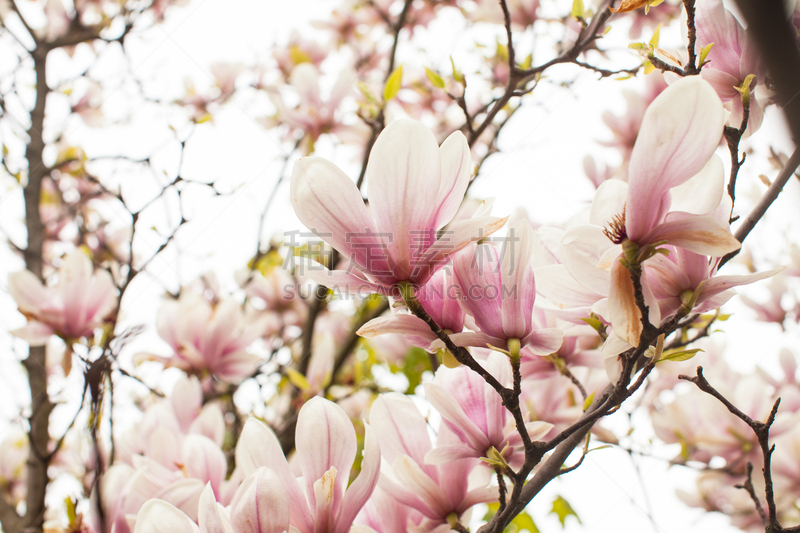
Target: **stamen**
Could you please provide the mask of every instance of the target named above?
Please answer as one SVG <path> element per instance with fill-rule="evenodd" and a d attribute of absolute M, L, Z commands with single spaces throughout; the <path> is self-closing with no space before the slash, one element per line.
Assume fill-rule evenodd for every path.
<path fill-rule="evenodd" d="M 614 244 L 622 244 L 627 238 L 625 219 L 625 211 L 624 208 L 622 213 L 613 217 L 608 228 L 603 228 L 603 232 Z"/>

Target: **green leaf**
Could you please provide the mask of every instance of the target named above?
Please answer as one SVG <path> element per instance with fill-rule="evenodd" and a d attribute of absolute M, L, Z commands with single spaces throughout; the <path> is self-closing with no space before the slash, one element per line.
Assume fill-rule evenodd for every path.
<path fill-rule="evenodd" d="M 590 326 L 596 331 L 600 333 L 605 331 L 605 326 L 601 321 L 596 315 L 592 314 L 590 317 L 584 318 L 579 319 L 584 322 Z"/>
<path fill-rule="evenodd" d="M 640 43 L 636 42 L 638 43 L 630 43 L 628 46 L 629 49 L 637 50 L 640 51 L 645 49 L 646 47 L 645 43 Z"/>
<path fill-rule="evenodd" d="M 701 66 L 705 64 L 706 57 L 707 57 L 714 44 L 713 42 L 708 44 L 701 49 L 701 52 L 699 58 L 699 65 Z"/>
<path fill-rule="evenodd" d="M 692 349 L 690 350 L 672 350 L 665 353 L 662 358 L 658 360 L 658 364 L 665 361 L 683 361 L 691 359 L 699 352 L 705 351 L 701 349 Z"/>
<path fill-rule="evenodd" d="M 650 38 L 649 44 L 654 48 L 658 46 L 660 35 L 660 31 L 662 24 L 658 24 L 651 39 Z"/>
<path fill-rule="evenodd" d="M 422 380 L 422 376 L 425 371 L 430 370 L 430 359 L 427 352 L 420 348 L 412 347 L 407 354 L 402 367 L 402 371 L 409 383 L 406 394 L 413 394 L 417 386 L 421 384 Z"/>
<path fill-rule="evenodd" d="M 586 399 L 583 404 L 583 411 L 585 412 L 591 405 L 594 399 L 596 390 L 595 392 L 594 390 Z"/>
<path fill-rule="evenodd" d="M 441 88 L 445 87 L 444 81 L 440 75 L 425 66 L 426 75 L 429 80 L 434 87 Z"/>
<path fill-rule="evenodd" d="M 302 391 L 308 391 L 311 387 L 307 380 L 305 376 L 295 369 L 289 368 L 287 371 L 287 375 L 289 382 Z"/>
<path fill-rule="evenodd" d="M 517 531 L 527 530 L 531 533 L 539 533 L 539 530 L 532 518 L 528 513 L 523 511 L 512 520 L 511 524 L 517 526 Z"/>
<path fill-rule="evenodd" d="M 403 66 L 401 65 L 393 71 L 387 80 L 384 89 L 384 102 L 388 102 L 397 95 L 402 85 Z"/>
<path fill-rule="evenodd" d="M 76 507 L 76 502 L 69 497 L 65 497 L 65 502 L 66 510 L 68 518 L 68 522 L 70 525 L 74 524 L 77 518 Z"/>
<path fill-rule="evenodd" d="M 644 69 L 644 73 L 645 75 L 649 74 L 655 70 L 655 67 L 649 60 L 645 62 Z"/>
<path fill-rule="evenodd" d="M 539 530 L 532 518 L 525 510 L 512 520 L 510 525 L 505 529 L 505 533 L 518 533 L 519 531 L 526 530 L 532 533 L 539 533 Z M 492 519 L 499 509 L 499 503 L 496 502 L 487 504 L 488 509 L 482 520 L 486 522 Z"/>
<path fill-rule="evenodd" d="M 569 503 L 564 498 L 559 495 L 554 499 L 550 514 L 556 514 L 563 528 L 565 525 L 566 518 L 571 515 L 577 519 L 579 523 L 582 523 L 579 517 Z"/>
<path fill-rule="evenodd" d="M 452 70 L 453 76 L 455 80 L 463 85 L 465 81 L 464 76 L 456 67 L 453 59 L 451 55 L 450 59 Z"/>
<path fill-rule="evenodd" d="M 580 20 L 584 18 L 584 6 L 582 0 L 573 0 L 572 15 L 575 19 Z"/>

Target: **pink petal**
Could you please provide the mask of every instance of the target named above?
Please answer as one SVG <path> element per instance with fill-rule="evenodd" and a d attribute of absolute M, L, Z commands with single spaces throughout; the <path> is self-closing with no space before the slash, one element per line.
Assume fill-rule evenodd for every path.
<path fill-rule="evenodd" d="M 230 522 L 223 508 L 217 503 L 215 495 L 210 483 L 207 484 L 200 497 L 198 509 L 198 523 L 202 531 L 206 533 L 232 533 Z"/>
<path fill-rule="evenodd" d="M 470 380 L 460 372 L 459 374 L 468 379 L 463 384 L 468 387 L 469 391 L 460 391 L 462 399 L 471 400 L 473 416 L 477 418 L 483 418 L 483 428 L 479 427 L 466 413 L 457 400 L 443 387 L 435 383 L 428 383 L 424 385 L 426 397 L 431 404 L 442 416 L 445 421 L 453 426 L 453 430 L 464 438 L 471 447 L 480 453 L 484 453 L 490 446 L 487 434 L 485 405 L 481 405 L 484 396 L 483 383 L 476 383 Z"/>
<path fill-rule="evenodd" d="M 471 458 L 478 458 L 483 455 L 475 448 L 469 446 L 456 444 L 452 445 L 447 445 L 437 446 L 429 451 L 425 457 L 425 463 L 431 465 L 439 465 L 460 459 Z"/>
<path fill-rule="evenodd" d="M 390 123 L 378 137 L 371 151 L 366 172 L 369 202 L 378 230 L 389 234 L 388 252 L 391 270 L 399 280 L 410 280 L 412 256 L 426 249 L 422 241 L 430 239 L 435 231 L 434 223 L 437 212 L 437 197 L 429 192 L 440 190 L 442 169 L 438 144 L 432 132 L 422 123 L 408 119 L 400 119 Z"/>
<path fill-rule="evenodd" d="M 289 496 L 277 474 L 268 468 L 262 467 L 247 477 L 237 492 L 231 504 L 231 521 L 236 533 L 283 533 L 289 530 L 290 518 L 290 507 Z"/>
<path fill-rule="evenodd" d="M 485 503 L 497 501 L 499 497 L 498 491 L 498 487 L 494 486 L 488 487 L 475 489 L 468 492 L 458 508 L 460 512 L 464 512 L 475 505 L 481 503 Z"/>
<path fill-rule="evenodd" d="M 330 401 L 316 396 L 304 404 L 299 413 L 296 431 L 296 459 L 303 474 L 307 496 L 314 495 L 314 483 L 321 478 L 332 466 L 341 473 L 335 485 L 335 505 L 341 500 L 357 450 L 356 436 L 352 423 L 342 408 Z M 315 506 L 313 499 L 309 497 L 311 508 Z"/>
<path fill-rule="evenodd" d="M 719 143 L 725 118 L 721 102 L 710 85 L 697 76 L 690 76 L 677 81 L 665 89 L 653 102 L 646 111 L 641 128 L 632 153 L 629 168 L 629 195 L 626 212 L 626 225 L 628 237 L 637 242 L 664 217 L 668 203 L 663 202 L 666 192 L 691 178 L 703 168 Z"/>
<path fill-rule="evenodd" d="M 364 296 L 376 292 L 386 292 L 381 285 L 369 281 L 363 272 L 354 267 L 350 270 L 329 270 L 319 263 L 308 258 L 296 258 L 295 264 L 298 268 L 297 275 L 308 278 L 321 285 L 330 289 L 335 293 L 344 295 L 349 294 Z"/>
<path fill-rule="evenodd" d="M 597 189 L 592 201 L 589 223 L 595 226 L 607 227 L 614 217 L 619 215 L 624 212 L 629 190 L 628 183 L 617 179 L 610 179 L 602 183 Z"/>
<path fill-rule="evenodd" d="M 305 497 L 296 478 L 288 465 L 276 436 L 266 425 L 254 418 L 249 418 L 246 422 L 239 439 L 235 452 L 237 469 L 241 469 L 248 477 L 260 467 L 267 467 L 276 473 L 281 481 L 290 501 L 292 521 L 301 531 L 313 531 L 314 523 Z"/>
<path fill-rule="evenodd" d="M 34 321 L 30 321 L 27 325 L 12 331 L 11 334 L 27 342 L 32 346 L 42 346 L 46 345 L 50 337 L 56 332 L 49 326 L 40 322 Z"/>
<path fill-rule="evenodd" d="M 716 276 L 704 282 L 701 289 L 698 298 L 698 302 L 703 301 L 717 294 L 734 287 L 753 283 L 757 281 L 771 277 L 781 272 L 785 268 L 781 268 L 747 275 L 736 275 Z"/>
<path fill-rule="evenodd" d="M 397 393 L 387 393 L 379 396 L 372 405 L 369 417 L 371 426 L 377 436 L 383 458 L 391 463 L 399 455 L 407 455 L 417 462 L 423 465 L 425 455 L 432 448 L 426 422 L 411 399 L 404 395 Z"/>
<path fill-rule="evenodd" d="M 436 514 L 435 518 L 444 518 L 451 509 L 449 503 L 445 498 L 442 488 L 421 468 L 419 464 L 406 455 L 399 455 L 395 459 L 392 465 L 392 470 L 399 482 L 423 500 Z M 449 483 L 458 483 L 456 479 L 445 479 Z"/>
<path fill-rule="evenodd" d="M 335 165 L 324 159 L 316 157 L 308 157 L 300 160 L 295 164 L 291 182 L 291 200 L 296 213 L 301 222 L 345 256 L 356 262 L 360 267 L 389 272 L 390 268 L 384 259 L 376 259 L 384 254 L 380 251 L 384 248 L 381 239 L 377 234 L 377 228 L 354 183 Z"/>
<path fill-rule="evenodd" d="M 187 431 L 192 422 L 197 416 L 202 406 L 203 393 L 198 378 L 186 376 L 180 379 L 175 385 L 170 400 L 173 409 L 183 431 Z"/>
<path fill-rule="evenodd" d="M 456 334 L 450 335 L 451 340 L 458 346 L 465 347 L 473 347 L 486 348 L 490 345 L 491 346 L 505 349 L 506 343 L 506 339 L 497 338 L 480 332 L 464 332 Z"/>
<path fill-rule="evenodd" d="M 501 251 L 500 265 L 502 282 L 501 287 L 501 315 L 503 332 L 507 338 L 522 338 L 530 333 L 532 325 L 532 315 L 535 296 L 535 282 L 532 268 L 530 262 L 534 245 L 533 236 L 533 230 L 526 218 L 511 226 Z"/>
<path fill-rule="evenodd" d="M 523 339 L 523 345 L 528 347 L 532 354 L 543 356 L 555 353 L 560 348 L 564 337 L 564 332 L 557 328 L 549 328 L 534 331 L 529 335 Z"/>
<path fill-rule="evenodd" d="M 368 338 L 372 338 L 380 335 L 392 333 L 406 335 L 421 341 L 418 345 L 422 344 L 426 347 L 438 338 L 431 330 L 429 326 L 422 320 L 413 315 L 403 313 L 399 313 L 391 316 L 377 318 L 370 321 L 360 328 L 357 332 L 358 335 Z"/>
<path fill-rule="evenodd" d="M 434 226 L 437 230 L 452 220 L 463 200 L 472 173 L 471 156 L 469 147 L 466 138 L 459 130 L 449 136 L 442 144 L 439 150 L 441 163 L 441 181 L 437 197 L 437 210 L 434 220 Z"/>
<path fill-rule="evenodd" d="M 40 280 L 31 272 L 27 270 L 8 274 L 8 292 L 17 303 L 20 310 L 25 313 L 36 314 L 43 308 L 51 304 L 53 296 L 42 284 Z"/>
<path fill-rule="evenodd" d="M 201 435 L 187 435 L 184 440 L 181 453 L 182 461 L 189 476 L 209 482 L 214 490 L 218 492 L 227 474 L 227 462 L 223 451 L 210 439 Z"/>
<path fill-rule="evenodd" d="M 442 232 L 439 237 L 432 245 L 415 263 L 416 276 L 412 280 L 421 285 L 425 283 L 434 273 L 438 265 L 448 261 L 459 251 L 471 243 L 476 242 L 489 236 L 501 228 L 509 217 L 503 218 L 488 216 L 481 216 L 452 223 Z"/>
<path fill-rule="evenodd" d="M 165 501 L 156 499 L 151 499 L 142 506 L 137 515 L 136 524 L 134 531 L 136 533 L 200 533 L 199 528 L 182 512 L 174 506 Z"/>
<path fill-rule="evenodd" d="M 343 499 L 340 513 L 336 520 L 336 528 L 335 533 L 348 533 L 355 517 L 364 506 L 376 487 L 380 474 L 381 454 L 376 437 L 372 434 L 372 430 L 369 424 L 365 424 L 365 442 L 360 474 L 347 489 Z"/>
<path fill-rule="evenodd" d="M 683 213 L 675 212 L 669 214 L 665 222 L 658 225 L 641 239 L 641 243 L 654 243 L 663 241 L 698 254 L 719 257 L 739 249 L 742 244 L 732 236 L 729 229 L 711 217 L 690 215 Z"/>

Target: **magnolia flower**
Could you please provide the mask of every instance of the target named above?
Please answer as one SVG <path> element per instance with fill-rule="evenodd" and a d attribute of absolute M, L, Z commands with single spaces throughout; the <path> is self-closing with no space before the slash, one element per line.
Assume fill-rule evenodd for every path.
<path fill-rule="evenodd" d="M 382 395 L 374 402 L 370 412 L 370 423 L 378 437 L 384 459 L 391 465 L 380 478 L 381 487 L 398 501 L 416 510 L 425 517 L 416 530 L 420 533 L 449 530 L 448 517 L 454 514 L 459 519 L 475 504 L 494 501 L 498 498 L 497 487 L 482 487 L 470 489 L 468 481 L 469 474 L 478 463 L 477 459 L 471 458 L 453 460 L 440 465 L 427 464 L 425 458 L 432 448 L 426 422 L 410 398 L 398 393 L 388 393 Z M 460 439 L 444 424 L 440 427 L 437 446 L 461 443 Z"/>
<path fill-rule="evenodd" d="M 291 186 L 292 204 L 300 221 L 350 260 L 354 267 L 348 271 L 323 272 L 309 268 L 307 275 L 322 284 L 367 289 L 373 292 L 390 293 L 399 282 L 409 282 L 417 286 L 424 285 L 448 257 L 471 242 L 484 238 L 500 228 L 505 220 L 494 217 L 482 216 L 452 223 L 440 236 L 437 232 L 451 221 L 463 199 L 471 174 L 470 154 L 466 139 L 460 132 L 454 132 L 439 148 L 432 133 L 420 123 L 405 118 L 391 123 L 378 137 L 372 149 L 366 172 L 369 188 L 369 210 L 365 205 L 355 184 L 337 167 L 328 161 L 317 157 L 302 158 L 294 167 Z"/>
<path fill-rule="evenodd" d="M 536 290 L 531 257 L 534 245 L 533 231 L 528 221 L 523 219 L 511 227 L 500 252 L 493 244 L 472 245 L 471 252 L 458 253 L 454 259 L 454 275 L 462 296 L 462 305 L 473 318 L 480 332 L 461 333 L 453 336 L 453 341 L 460 345 L 484 347 L 488 345 L 504 348 L 510 339 L 517 339 L 522 347 L 528 346 L 535 355 L 546 355 L 556 351 L 561 344 L 563 332 L 555 328 L 534 330 L 533 311 Z"/>
<path fill-rule="evenodd" d="M 33 273 L 27 270 L 9 274 L 9 292 L 16 301 L 20 310 L 28 319 L 28 325 L 13 332 L 17 336 L 36 346 L 44 345 L 51 335 L 55 334 L 64 339 L 68 344 L 82 337 L 92 338 L 95 329 L 103 325 L 104 319 L 113 311 L 116 304 L 117 290 L 109 273 L 103 269 L 94 274 L 91 260 L 79 249 L 75 249 L 66 256 L 59 270 L 58 285 L 54 287 L 45 287 Z"/>
<path fill-rule="evenodd" d="M 433 382 L 424 384 L 427 399 L 442 416 L 443 422 L 461 441 L 457 443 L 435 447 L 426 454 L 425 461 L 429 464 L 441 464 L 449 461 L 471 457 L 476 458 L 487 457 L 498 461 L 497 453 L 502 455 L 503 459 L 514 468 L 518 468 L 524 459 L 522 440 L 511 414 L 503 405 L 501 396 L 475 372 L 465 367 L 451 369 L 442 366 L 437 371 Z M 511 384 L 511 368 L 507 356 L 492 351 L 484 366 L 505 385 Z M 525 426 L 532 440 L 538 440 L 550 431 L 554 425 L 544 422 L 530 422 Z"/>
<path fill-rule="evenodd" d="M 736 88 L 744 89 L 743 84 L 764 83 L 764 73 L 755 42 L 747 33 L 730 11 L 725 8 L 721 0 L 705 0 L 697 3 L 695 18 L 697 37 L 696 46 L 698 50 L 713 43 L 707 58 L 709 62 L 701 71 L 702 78 L 710 83 L 731 113 L 728 124 L 736 128 L 740 127 L 743 116 L 743 108 L 742 95 Z M 748 135 L 760 128 L 763 117 L 763 109 L 751 89 L 747 130 Z M 748 80 L 749 75 L 755 76 Z"/>
<path fill-rule="evenodd" d="M 648 272 L 648 281 L 660 308 L 660 312 L 662 319 L 671 316 L 680 309 L 685 308 L 685 315 L 692 311 L 700 313 L 716 309 L 729 300 L 735 293 L 731 287 L 748 284 L 776 275 L 782 269 L 777 269 L 749 275 L 735 275 L 715 276 L 719 260 L 709 262 L 707 257 L 681 248 L 667 247 L 669 256 L 658 254 L 644 264 Z"/>
<path fill-rule="evenodd" d="M 450 267 L 444 267 L 435 274 L 421 289 L 416 292 L 416 297 L 428 315 L 447 333 L 459 333 L 463 330 L 465 314 L 459 302 L 458 288 L 454 283 Z M 425 321 L 409 313 L 398 312 L 392 315 L 371 320 L 358 330 L 358 335 L 368 338 L 389 334 L 401 334 L 407 336 L 413 345 L 426 349 L 433 350 L 442 346 L 441 342 L 431 330 Z"/>
<path fill-rule="evenodd" d="M 266 127 L 284 125 L 290 127 L 285 138 L 294 140 L 295 136 L 302 131 L 302 151 L 306 154 L 313 153 L 316 141 L 324 134 L 334 134 L 344 142 L 351 140 L 363 141 L 368 134 L 368 129 L 359 122 L 352 125 L 345 125 L 339 116 L 341 103 L 352 91 L 353 83 L 357 78 L 355 71 L 346 69 L 342 71 L 328 98 L 323 100 L 320 89 L 319 72 L 312 63 L 304 62 L 296 66 L 289 77 L 288 84 L 295 90 L 300 101 L 296 107 L 288 107 L 277 90 L 271 92 L 270 97 L 276 108 L 276 115 L 261 120 Z"/>
<path fill-rule="evenodd" d="M 227 383 L 238 383 L 252 374 L 262 360 L 247 350 L 249 344 L 259 337 L 265 329 L 267 317 L 261 317 L 251 322 L 246 321 L 240 305 L 231 299 L 225 299 L 213 307 L 192 291 L 183 291 L 178 300 L 166 302 L 159 310 L 156 321 L 159 335 L 174 349 L 174 356 L 168 357 L 141 353 L 136 358 L 158 360 L 167 365 L 202 375 L 209 372 Z"/>
<path fill-rule="evenodd" d="M 296 431 L 296 453 L 292 463 L 302 472 L 302 479 L 296 478 L 284 456 L 277 438 L 264 424 L 253 418 L 246 422 L 236 449 L 236 465 L 249 477 L 263 466 L 271 469 L 277 476 L 288 499 L 285 507 L 290 511 L 291 525 L 303 533 L 348 533 L 356 516 L 368 499 L 377 484 L 380 468 L 380 450 L 368 426 L 365 439 L 364 456 L 359 477 L 348 486 L 349 471 L 355 458 L 357 447 L 356 435 L 352 424 L 342 409 L 334 403 L 316 396 L 304 404 L 298 415 Z M 259 501 L 258 506 L 267 505 Z"/>
<path fill-rule="evenodd" d="M 691 76 L 675 82 L 658 96 L 647 110 L 630 161 L 626 202 L 619 207 L 619 192 L 624 190 L 625 183 L 610 181 L 603 183 L 597 192 L 598 197 L 610 193 L 607 209 L 616 209 L 605 232 L 613 243 L 622 245 L 621 257 L 630 267 L 654 255 L 657 245 L 670 244 L 696 253 L 718 257 L 737 249 L 741 245 L 730 233 L 729 228 L 711 216 L 704 215 L 719 207 L 722 187 L 717 187 L 721 167 L 711 158 L 721 136 L 724 114 L 720 100 L 709 85 L 699 77 Z M 642 329 L 641 315 L 634 297 L 635 291 L 629 272 L 622 260 L 612 260 L 607 310 L 616 335 L 629 344 L 637 345 Z M 688 183 L 680 192 L 689 197 L 683 211 L 671 211 L 673 196 L 671 190 Z M 658 311 L 643 275 L 642 283 L 645 299 L 651 313 Z M 650 322 L 657 325 L 661 319 L 657 314 L 650 314 Z M 592 207 L 605 205 L 596 198 Z"/>

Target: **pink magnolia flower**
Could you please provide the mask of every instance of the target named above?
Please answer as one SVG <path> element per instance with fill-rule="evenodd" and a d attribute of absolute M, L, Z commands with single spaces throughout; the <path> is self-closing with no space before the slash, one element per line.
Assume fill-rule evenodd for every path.
<path fill-rule="evenodd" d="M 276 108 L 276 115 L 266 118 L 262 121 L 268 128 L 283 125 L 288 126 L 286 139 L 294 141 L 297 134 L 302 133 L 302 152 L 307 155 L 313 152 L 316 141 L 324 134 L 333 134 L 343 141 L 367 139 L 369 130 L 361 122 L 343 124 L 340 109 L 343 100 L 352 93 L 354 82 L 357 78 L 355 71 L 346 69 L 342 71 L 328 98 L 323 100 L 320 89 L 319 71 L 313 64 L 305 62 L 295 66 L 288 80 L 290 86 L 294 89 L 300 101 L 295 107 L 288 107 L 278 90 L 271 91 L 270 97 Z"/>
<path fill-rule="evenodd" d="M 192 291 L 183 291 L 178 300 L 164 303 L 158 313 L 156 321 L 159 335 L 175 350 L 173 356 L 165 357 L 149 354 L 138 354 L 137 358 L 157 360 L 167 365 L 200 375 L 211 374 L 228 383 L 238 383 L 252 374 L 261 362 L 261 358 L 248 351 L 249 344 L 262 335 L 266 325 L 265 316 L 248 322 L 239 304 L 231 299 L 224 299 L 214 307 Z"/>
<path fill-rule="evenodd" d="M 470 332 L 453 335 L 454 342 L 463 345 L 484 347 L 488 345 L 504 348 L 509 339 L 518 339 L 522 347 L 527 346 L 536 355 L 547 355 L 557 350 L 561 343 L 564 332 L 555 328 L 535 330 L 533 320 L 533 308 L 536 290 L 531 255 L 534 247 L 533 232 L 529 222 L 523 219 L 511 227 L 500 252 L 493 244 L 472 245 L 470 250 L 457 254 L 454 258 L 454 275 L 462 296 L 462 305 L 473 318 L 480 332 Z"/>
<path fill-rule="evenodd" d="M 459 333 L 463 330 L 465 314 L 459 303 L 458 287 L 454 283 L 450 267 L 444 267 L 435 274 L 415 295 L 428 315 L 447 333 Z M 389 316 L 376 318 L 368 322 L 357 331 L 358 335 L 369 338 L 387 334 L 400 334 L 408 336 L 413 345 L 426 349 L 434 349 L 443 345 L 423 320 L 411 314 L 403 312 L 398 312 Z"/>
<path fill-rule="evenodd" d="M 729 228 L 711 216 L 692 213 L 708 213 L 718 207 L 721 194 L 713 177 L 719 175 L 711 158 L 721 136 L 724 114 L 720 100 L 709 85 L 699 77 L 693 76 L 679 80 L 663 91 L 653 102 L 645 114 L 640 132 L 631 156 L 626 202 L 612 219 L 606 232 L 611 241 L 622 246 L 622 257 L 629 262 L 641 262 L 651 256 L 659 245 L 670 244 L 696 253 L 718 257 L 740 248 L 740 244 L 730 233 Z M 642 328 L 640 313 L 634 299 L 634 289 L 628 269 L 617 259 L 611 265 L 608 311 L 616 336 L 632 345 L 637 345 Z M 670 191 L 698 176 L 689 187 L 694 188 L 695 202 L 687 201 L 687 211 L 671 211 L 673 196 Z M 621 189 L 625 184 L 608 181 L 598 191 L 598 195 L 612 187 Z M 645 296 L 652 313 L 656 310 L 645 279 Z M 661 317 L 651 316 L 650 321 L 657 324 Z M 701 170 L 710 172 L 710 180 Z"/>
<path fill-rule="evenodd" d="M 27 270 L 9 274 L 9 292 L 16 301 L 20 310 L 28 319 L 28 325 L 13 332 L 17 336 L 36 346 L 44 345 L 51 335 L 57 335 L 65 340 L 68 344 L 83 337 L 92 338 L 95 329 L 102 326 L 105 318 L 116 308 L 117 290 L 109 273 L 103 269 L 93 273 L 92 261 L 79 249 L 75 249 L 66 256 L 60 268 L 58 285 L 54 287 L 45 287 L 33 273 Z"/>
<path fill-rule="evenodd" d="M 763 118 L 763 109 L 753 93 L 754 83 L 764 83 L 764 73 L 755 43 L 736 19 L 723 5 L 722 0 L 706 0 L 698 2 L 696 10 L 697 52 L 709 44 L 714 43 L 707 57 L 708 63 L 701 72 L 703 79 L 709 82 L 731 113 L 728 124 L 738 129 L 743 117 L 743 107 L 741 93 L 734 88 L 741 86 L 749 75 L 756 76 L 751 82 L 751 95 L 747 130 L 748 135 L 760 128 Z"/>
<path fill-rule="evenodd" d="M 207 485 L 200 497 L 196 523 L 182 511 L 166 501 L 156 499 L 150 500 L 143 505 L 137 517 L 135 533 L 283 533 L 289 530 L 289 513 L 288 496 L 276 474 L 272 470 L 262 467 L 251 474 L 242 484 L 229 508 L 222 507 L 216 500 L 211 486 Z"/>
<path fill-rule="evenodd" d="M 301 159 L 294 167 L 291 188 L 292 205 L 301 222 L 350 259 L 354 267 L 348 271 L 321 272 L 310 268 L 307 274 L 320 284 L 369 289 L 373 292 L 390 293 L 399 282 L 409 282 L 417 286 L 424 285 L 449 256 L 473 241 L 486 237 L 501 227 L 506 219 L 482 216 L 452 223 L 442 235 L 437 234 L 454 216 L 463 199 L 471 173 L 469 147 L 463 134 L 455 131 L 439 148 L 430 130 L 420 123 L 405 119 L 392 122 L 380 135 L 373 146 L 366 173 L 369 186 L 369 210 L 365 205 L 355 184 L 337 167 L 324 159 L 313 157 Z"/>
<path fill-rule="evenodd" d="M 688 311 L 705 312 L 716 309 L 729 300 L 735 293 L 732 288 L 736 286 L 748 284 L 770 277 L 778 273 L 781 269 L 772 270 L 749 275 L 715 275 L 719 260 L 709 262 L 708 257 L 680 248 L 668 247 L 669 256 L 657 255 L 646 262 L 645 267 L 648 272 L 648 282 L 659 305 L 662 319 L 671 316 L 683 306 L 687 307 Z"/>
<path fill-rule="evenodd" d="M 448 445 L 438 445 L 426 454 L 425 459 L 428 464 L 440 464 L 459 459 L 468 458 L 492 457 L 489 451 L 493 446 L 513 468 L 518 468 L 524 459 L 522 441 L 511 414 L 503 405 L 501 396 L 475 372 L 462 366 L 452 369 L 442 366 L 437 371 L 433 382 L 424 384 L 427 399 L 442 416 L 443 422 L 461 441 Z M 499 381 L 507 386 L 511 385 L 511 368 L 507 356 L 493 351 L 484 365 Z M 553 425 L 545 422 L 531 422 L 525 425 L 532 440 L 538 440 L 552 429 Z"/>
<path fill-rule="evenodd" d="M 370 423 L 378 437 L 384 459 L 392 466 L 381 475 L 380 486 L 398 501 L 420 512 L 425 518 L 418 527 L 418 533 L 449 530 L 448 517 L 453 513 L 460 519 L 473 505 L 493 501 L 498 498 L 497 487 L 487 487 L 469 488 L 468 477 L 479 461 L 473 458 L 453 460 L 440 465 L 426 464 L 425 458 L 432 448 L 426 422 L 410 398 L 398 393 L 388 393 L 382 395 L 374 402 L 370 412 Z M 453 434 L 444 423 L 439 429 L 438 446 L 460 443 L 460 438 Z"/>
<path fill-rule="evenodd" d="M 348 475 L 357 451 L 356 435 L 352 424 L 342 409 L 334 403 L 317 396 L 304 404 L 299 413 L 296 432 L 296 454 L 293 460 L 302 473 L 302 482 L 295 477 L 282 452 L 277 438 L 264 424 L 252 418 L 247 421 L 236 449 L 236 465 L 248 476 L 265 466 L 275 472 L 288 498 L 286 508 L 290 510 L 291 525 L 303 533 L 348 533 L 356 516 L 368 499 L 377 484 L 380 468 L 380 449 L 368 426 L 367 431 L 361 473 L 348 487 Z"/>

